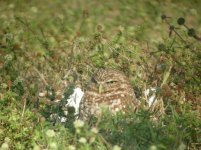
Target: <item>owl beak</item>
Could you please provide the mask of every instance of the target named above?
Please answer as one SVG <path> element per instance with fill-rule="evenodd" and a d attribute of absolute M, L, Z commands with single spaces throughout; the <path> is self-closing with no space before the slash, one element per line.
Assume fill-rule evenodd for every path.
<path fill-rule="evenodd" d="M 99 84 L 99 88 L 98 88 L 99 90 L 99 94 L 103 93 L 103 85 L 101 84 Z"/>

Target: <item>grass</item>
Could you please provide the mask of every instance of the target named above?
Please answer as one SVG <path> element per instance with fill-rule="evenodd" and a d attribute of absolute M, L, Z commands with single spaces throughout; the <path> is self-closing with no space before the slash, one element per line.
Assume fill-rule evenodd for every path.
<path fill-rule="evenodd" d="M 32 149 L 36 150 L 43 149 L 112 149 L 116 150 L 121 149 L 176 149 L 180 150 L 189 149 L 200 149 L 201 144 L 200 93 L 201 74 L 200 43 L 201 20 L 200 13 L 201 2 L 197 0 L 190 1 L 179 1 L 169 0 L 164 2 L 155 0 L 151 1 L 145 0 L 92 1 L 88 0 L 60 1 L 38 0 L 29 2 L 25 0 L 13 1 L 0 1 L 0 120 L 0 149 Z M 82 124 L 74 120 L 74 116 L 70 114 L 68 123 L 62 124 L 58 122 L 57 115 L 63 115 L 63 100 L 58 104 L 53 101 L 62 98 L 57 95 L 58 90 L 67 98 L 72 92 L 73 87 L 80 86 L 85 90 L 94 71 L 106 67 L 121 70 L 129 77 L 137 97 L 141 100 L 141 109 L 138 113 L 119 114 L 112 116 L 106 111 L 101 120 L 94 118 L 90 124 Z M 143 93 L 144 90 L 151 87 L 157 87 L 156 97 L 160 100 L 154 107 L 148 108 L 147 100 Z M 43 91 L 47 91 L 52 94 L 42 98 L 37 95 Z M 185 24 L 178 25 L 178 20 L 181 16 L 185 20 Z M 56 117 L 51 117 L 53 113 Z"/>

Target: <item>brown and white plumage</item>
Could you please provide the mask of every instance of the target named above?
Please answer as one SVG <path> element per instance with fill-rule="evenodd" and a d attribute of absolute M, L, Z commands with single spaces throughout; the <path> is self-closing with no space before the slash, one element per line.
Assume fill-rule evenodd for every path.
<path fill-rule="evenodd" d="M 127 77 L 121 72 L 116 70 L 108 69 L 100 69 L 92 78 L 92 80 L 89 86 L 89 88 L 85 93 L 80 105 L 80 119 L 84 120 L 88 120 L 91 116 L 97 116 L 102 113 L 101 112 L 101 106 L 103 105 L 108 106 L 109 110 L 114 114 L 118 111 L 122 111 L 124 112 L 130 109 L 130 108 L 134 110 L 138 107 L 139 103 L 135 96 L 134 90 L 133 89 Z"/>

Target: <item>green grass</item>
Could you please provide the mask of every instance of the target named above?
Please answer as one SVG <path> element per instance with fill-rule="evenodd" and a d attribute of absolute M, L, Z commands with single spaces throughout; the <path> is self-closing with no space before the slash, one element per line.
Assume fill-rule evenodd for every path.
<path fill-rule="evenodd" d="M 66 149 L 120 149 L 148 149 L 152 150 L 159 149 L 176 149 L 180 150 L 201 148 L 201 111 L 200 107 L 201 89 L 200 85 L 201 47 L 200 42 L 201 4 L 200 0 L 186 1 L 179 1 L 169 0 L 164 2 L 155 0 L 151 1 L 145 0 L 106 0 L 99 1 L 83 0 L 65 1 L 57 0 L 53 2 L 48 0 L 38 1 L 30 1 L 22 0 L 8 1 L 0 1 L 0 111 L 0 149 Z M 56 100 L 56 94 L 45 98 L 39 98 L 39 92 L 47 90 L 53 92 L 60 90 L 68 97 L 74 87 L 79 85 L 85 91 L 92 75 L 98 68 L 113 68 L 123 71 L 129 78 L 137 96 L 142 102 L 140 111 L 135 114 L 131 113 L 125 114 L 120 113 L 112 117 L 107 111 L 101 120 L 94 119 L 91 123 L 80 127 L 75 127 L 73 115 L 66 124 L 60 124 L 49 116 L 53 113 L 62 115 L 62 106 L 53 104 L 45 99 Z M 143 94 L 144 89 L 154 86 L 158 88 L 156 96 L 160 100 L 155 108 L 149 110 Z M 178 17 L 184 17 L 186 26 L 176 24 Z M 195 35 L 189 34 L 187 27 L 195 29 Z M 164 14 L 172 18 L 162 19 L 160 18 Z M 169 29 L 173 24 L 174 28 L 171 35 Z M 62 83 L 66 81 L 67 87 Z"/>

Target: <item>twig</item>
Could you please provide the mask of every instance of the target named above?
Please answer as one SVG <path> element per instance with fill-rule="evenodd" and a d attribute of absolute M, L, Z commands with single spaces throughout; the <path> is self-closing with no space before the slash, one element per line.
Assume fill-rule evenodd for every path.
<path fill-rule="evenodd" d="M 39 76 L 45 85 L 48 86 L 48 84 L 44 77 L 45 76 L 41 73 L 40 72 L 34 65 L 33 67 L 34 71 L 37 72 Z"/>
<path fill-rule="evenodd" d="M 23 119 L 26 107 L 27 101 L 27 94 L 28 96 L 27 92 L 23 97 L 22 99 L 23 101 L 23 107 L 21 117 L 21 119 Z"/>

